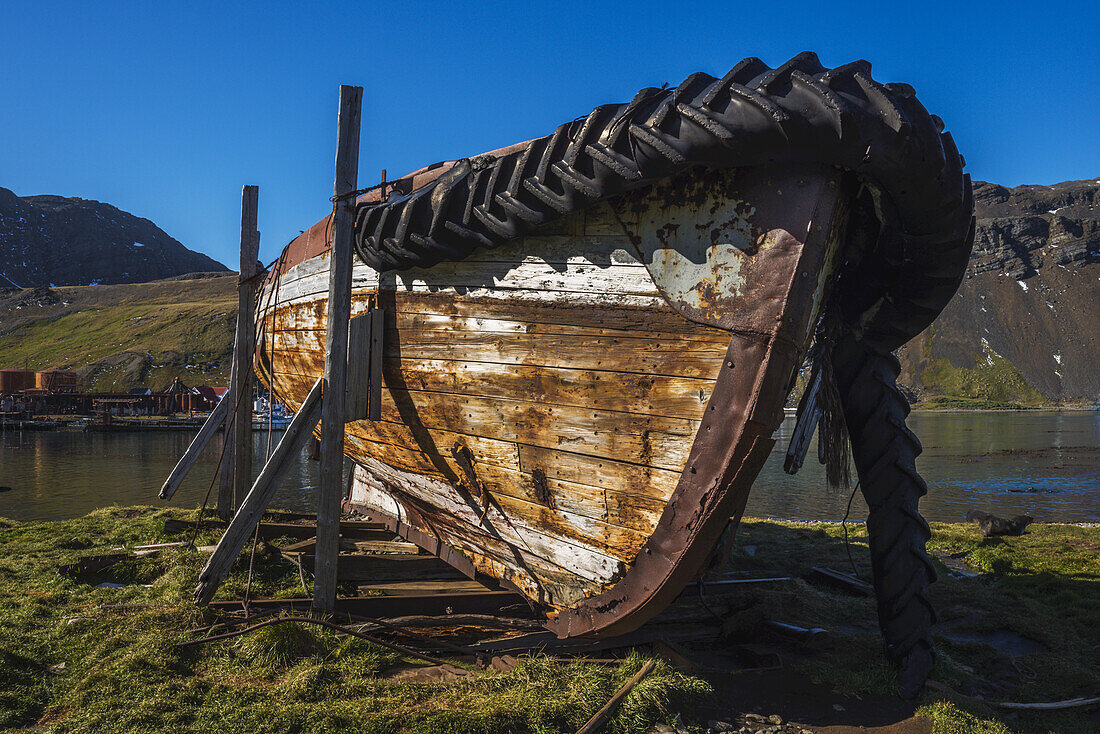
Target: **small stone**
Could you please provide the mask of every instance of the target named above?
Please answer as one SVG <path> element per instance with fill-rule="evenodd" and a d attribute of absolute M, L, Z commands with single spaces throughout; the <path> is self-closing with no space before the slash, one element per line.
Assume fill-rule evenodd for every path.
<path fill-rule="evenodd" d="M 707 724 L 708 729 L 720 732 L 730 732 L 735 731 L 734 725 L 728 722 L 719 720 L 709 720 Z"/>
<path fill-rule="evenodd" d="M 753 713 L 744 713 L 744 718 L 749 721 L 758 722 L 762 723 L 766 721 L 765 717 L 759 714 Z"/>
<path fill-rule="evenodd" d="M 648 734 L 676 734 L 676 730 L 664 723 L 657 723 L 650 729 Z"/>
<path fill-rule="evenodd" d="M 781 725 L 784 723 L 782 717 L 776 714 L 768 715 L 768 721 L 773 724 L 777 725 Z"/>

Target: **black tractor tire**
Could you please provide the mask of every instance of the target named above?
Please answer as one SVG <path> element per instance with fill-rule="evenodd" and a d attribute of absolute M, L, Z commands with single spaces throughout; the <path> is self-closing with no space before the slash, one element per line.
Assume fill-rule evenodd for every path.
<path fill-rule="evenodd" d="M 813 53 L 805 52 L 774 69 L 755 58 L 746 58 L 721 79 L 702 73 L 693 74 L 675 88 L 641 90 L 630 103 L 602 105 L 585 117 L 560 125 L 556 131 L 497 156 L 489 154 L 458 161 L 437 178 L 413 190 L 411 178 L 394 181 L 385 200 L 356 205 L 355 246 L 362 261 L 380 271 L 401 270 L 464 258 L 478 248 L 493 248 L 552 221 L 600 201 L 698 167 L 715 169 L 792 164 L 825 164 L 853 172 L 873 194 L 875 219 L 885 235 L 865 261 L 879 272 L 904 273 L 904 278 L 890 277 L 882 289 L 866 293 L 860 310 L 873 309 L 861 327 L 894 349 L 923 330 L 950 300 L 963 276 L 972 243 L 973 198 L 969 176 L 963 173 L 964 163 L 942 121 L 924 108 L 908 84 L 882 84 L 872 79 L 870 63 L 861 60 L 829 70 Z"/>
<path fill-rule="evenodd" d="M 884 353 L 849 335 L 833 351 L 833 365 L 860 485 L 869 509 L 867 524 L 878 615 L 888 660 L 897 668 L 898 692 L 903 698 L 912 699 L 920 692 L 934 664 L 934 652 L 930 631 L 937 618 L 927 592 L 937 576 L 925 549 L 931 530 L 917 509 L 919 500 L 928 490 L 914 463 L 922 448 L 919 440 L 905 425 L 910 406 L 896 385 L 901 366 L 893 353 Z"/>

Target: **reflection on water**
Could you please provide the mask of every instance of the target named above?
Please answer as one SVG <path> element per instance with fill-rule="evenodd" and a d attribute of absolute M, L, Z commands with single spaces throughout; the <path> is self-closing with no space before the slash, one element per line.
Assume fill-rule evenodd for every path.
<path fill-rule="evenodd" d="M 222 434 L 218 432 L 171 501 L 163 502 L 157 495 L 163 482 L 194 436 L 186 431 L 155 433 L 113 433 L 58 430 L 0 433 L 0 486 L 10 486 L 13 490 L 0 493 L 0 517 L 24 520 L 75 518 L 102 506 L 139 504 L 193 508 L 202 504 L 217 467 L 222 447 Z M 318 480 L 317 462 L 311 462 L 303 451 L 284 486 L 278 492 L 271 506 L 286 509 L 307 511 L 314 510 L 313 490 Z M 266 457 L 267 433 L 255 432 L 253 471 L 258 474 Z M 210 507 L 216 506 L 217 486 L 211 492 Z M 277 442 L 282 432 L 274 432 L 272 441 Z"/>
<path fill-rule="evenodd" d="M 1100 521 L 1100 412 L 1001 412 L 995 413 L 917 413 L 908 422 L 925 447 L 917 465 L 929 486 L 929 494 L 921 502 L 921 510 L 929 520 L 959 521 L 970 508 L 1001 514 L 1027 513 L 1042 521 Z M 101 506 L 143 504 L 194 507 L 201 504 L 217 465 L 222 438 L 216 437 L 170 504 L 156 498 L 162 482 L 190 442 L 191 433 L 102 433 L 66 431 L 0 433 L 0 485 L 13 488 L 0 494 L 0 517 L 24 520 L 74 518 Z M 751 491 L 747 512 L 751 516 L 838 520 L 843 517 L 849 494 L 827 488 L 814 446 L 801 473 L 792 477 L 782 471 L 782 458 L 795 420 L 789 416 L 779 429 L 777 447 Z M 304 451 L 284 487 L 278 493 L 271 506 L 307 512 L 315 509 L 313 490 L 317 483 L 317 463 L 308 461 Z M 266 434 L 257 432 L 254 467 L 258 474 L 266 452 Z M 852 506 L 852 518 L 864 518 L 867 508 L 858 494 Z"/>
<path fill-rule="evenodd" d="M 1100 411 L 1009 411 L 979 413 L 917 412 L 910 416 L 907 423 L 925 447 L 916 465 L 930 489 L 919 505 L 923 515 L 931 521 L 958 522 L 973 508 L 1001 515 L 1030 514 L 1040 522 L 1100 522 Z M 817 463 L 815 443 L 800 473 L 792 477 L 782 471 L 783 458 L 794 424 L 793 416 L 787 416 L 778 432 L 776 448 L 754 485 L 745 514 L 752 516 L 838 520 L 843 517 L 850 492 L 827 488 L 824 468 Z M 858 492 L 852 506 L 852 518 L 864 519 L 867 507 Z"/>

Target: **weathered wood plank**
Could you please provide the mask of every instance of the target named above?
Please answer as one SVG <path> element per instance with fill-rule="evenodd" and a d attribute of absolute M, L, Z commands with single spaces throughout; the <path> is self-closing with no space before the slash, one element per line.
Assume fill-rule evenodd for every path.
<path fill-rule="evenodd" d="M 586 577 L 582 557 L 566 568 L 532 553 L 527 543 L 509 545 L 509 541 L 461 518 L 447 514 L 433 521 L 431 533 L 443 543 L 465 553 L 477 571 L 510 582 L 531 598 L 552 605 L 564 605 L 604 588 L 605 584 Z M 353 486 L 353 494 L 364 507 L 378 510 L 403 522 L 408 522 L 407 508 L 403 503 L 415 500 L 417 491 L 435 492 L 432 481 L 393 468 L 369 459 L 366 465 L 357 466 Z M 402 496 L 402 503 L 394 500 L 395 491 Z"/>
<path fill-rule="evenodd" d="M 321 454 L 318 496 L 317 543 L 314 588 L 314 609 L 330 612 L 335 608 L 336 594 L 340 508 L 344 485 L 343 478 L 346 385 L 348 354 L 348 330 L 352 284 L 354 208 L 354 194 L 357 183 L 362 87 L 341 85 L 334 194 L 336 201 L 333 217 L 333 238 L 328 283 L 327 336 L 325 354 L 323 409 L 321 423 Z"/>
<path fill-rule="evenodd" d="M 374 421 L 381 421 L 382 389 L 384 380 L 383 371 L 384 341 L 385 324 L 386 320 L 385 312 L 382 308 L 374 307 L 368 314 L 371 321 L 371 335 L 369 353 L 369 391 L 367 403 L 367 419 Z"/>
<path fill-rule="evenodd" d="M 642 268 L 622 276 L 623 291 L 569 290 L 582 288 L 582 284 L 573 285 L 559 276 L 557 286 L 548 274 L 543 282 L 533 279 L 524 280 L 529 286 L 480 284 L 469 278 L 469 284 L 445 284 L 429 283 L 419 280 L 399 284 L 399 289 L 407 293 L 422 294 L 440 293 L 480 299 L 549 305 L 573 306 L 656 308 L 665 306 L 664 298 L 654 288 L 652 292 L 644 292 L 641 280 L 641 271 L 649 272 Z M 318 289 L 318 279 L 310 278 L 296 281 L 279 288 L 279 306 L 324 298 L 325 291 Z M 375 279 L 355 278 L 353 284 L 354 291 L 373 291 L 378 287 Z M 618 281 L 610 275 L 606 278 L 608 289 Z M 548 287 L 539 287 L 538 282 L 542 282 Z"/>
<path fill-rule="evenodd" d="M 224 521 L 228 521 L 231 517 L 235 508 L 233 484 L 234 480 L 235 452 L 235 444 L 231 430 L 227 430 L 225 435 L 218 473 L 218 494 L 216 504 L 216 515 Z M 237 374 L 237 366 L 239 350 L 238 342 L 235 334 L 233 357 L 231 361 L 230 380 L 230 387 L 222 399 L 228 403 L 229 416 L 227 420 L 231 424 L 235 424 L 237 399 L 238 393 L 234 386 L 233 375 Z"/>
<path fill-rule="evenodd" d="M 553 331 L 547 327 L 559 325 L 569 328 L 571 333 L 578 330 L 584 333 L 604 333 L 623 336 L 644 334 L 664 338 L 673 335 L 689 340 L 700 339 L 728 343 L 729 334 L 724 330 L 691 322 L 678 315 L 664 302 L 653 308 L 636 308 L 623 305 L 605 304 L 599 309 L 515 301 L 509 302 L 500 300 L 432 293 L 407 293 L 398 291 L 384 296 L 393 299 L 394 306 L 399 314 L 425 313 L 472 318 L 494 318 L 529 324 L 535 329 Z"/>
<path fill-rule="evenodd" d="M 529 484 L 532 471 L 543 471 L 552 497 L 561 497 L 567 509 L 592 518 L 634 527 L 615 519 L 618 515 L 631 516 L 637 511 L 658 514 L 662 511 L 679 475 L 671 471 L 553 449 L 545 449 L 437 429 L 411 429 L 408 425 L 381 421 L 348 424 L 348 433 L 354 440 L 393 445 L 410 450 L 449 456 L 448 448 L 458 443 L 468 447 L 480 465 L 488 465 L 524 474 Z M 580 510 L 584 505 L 599 509 L 594 514 Z M 531 498 L 532 494 L 526 493 L 520 496 Z"/>
<path fill-rule="evenodd" d="M 358 450 L 397 466 L 397 455 L 390 461 L 388 446 L 422 455 L 404 468 L 414 467 L 427 474 L 453 483 L 459 480 L 459 472 L 452 463 L 448 448 L 456 444 L 468 446 L 474 458 L 479 476 L 495 484 L 497 491 L 531 502 L 541 503 L 533 479 L 534 471 L 542 472 L 549 504 L 574 514 L 643 532 L 651 531 L 656 518 L 663 510 L 678 478 L 678 473 L 611 460 L 595 458 L 557 450 L 541 449 L 442 431 L 433 431 L 426 437 L 401 431 L 398 424 L 361 423 L 349 425 L 349 443 Z M 379 424 L 393 430 L 377 431 Z"/>
<path fill-rule="evenodd" d="M 306 397 L 300 408 L 229 525 L 200 575 L 195 594 L 195 603 L 201 606 L 208 603 L 229 571 L 247 540 L 251 535 L 265 508 L 278 487 L 285 479 L 320 416 L 322 380 L 318 379 Z"/>
<path fill-rule="evenodd" d="M 479 462 L 475 468 L 478 481 L 505 513 L 545 532 L 597 548 L 608 555 L 626 562 L 631 561 L 656 524 L 660 513 L 647 516 L 640 510 L 631 519 L 632 527 L 606 521 L 606 505 L 602 494 L 549 493 L 548 504 L 541 502 L 532 476 L 516 470 Z M 407 448 L 349 437 L 359 456 L 369 456 L 395 468 L 448 482 L 453 485 L 460 484 L 461 469 L 451 458 Z M 439 466 L 450 471 L 440 471 Z"/>
<path fill-rule="evenodd" d="M 513 364 L 636 374 L 651 377 L 674 377 L 712 380 L 722 365 L 724 352 L 709 342 L 674 343 L 640 337 L 611 337 L 559 334 L 519 334 L 486 332 L 408 331 L 403 332 L 386 329 L 385 357 L 474 363 Z M 320 352 L 315 347 L 318 332 L 295 330 L 276 332 L 273 336 L 278 356 L 295 359 L 294 352 L 311 359 Z"/>
<path fill-rule="evenodd" d="M 368 312 L 350 319 L 348 342 L 348 367 L 345 400 L 345 416 L 348 421 L 358 420 L 368 417 L 368 403 L 370 395 L 370 380 L 371 366 L 370 362 L 372 319 Z M 321 333 L 314 333 L 319 338 Z"/>
<path fill-rule="evenodd" d="M 535 235 L 523 237 L 495 249 L 480 249 L 467 256 L 462 262 L 482 264 L 486 267 L 521 264 L 576 265 L 605 267 L 642 264 L 637 255 L 637 248 L 630 243 L 628 238 L 620 231 L 613 235 L 570 236 L 564 235 Z M 299 280 L 327 273 L 326 253 L 317 256 L 291 266 L 281 276 L 284 283 L 288 285 Z M 365 281 L 377 276 L 370 274 L 375 272 L 365 264 L 356 262 L 359 278 Z M 423 270 L 410 270 L 409 273 L 423 272 Z"/>
<path fill-rule="evenodd" d="M 386 582 L 416 580 L 451 579 L 462 579 L 467 578 L 452 567 L 435 557 L 428 555 L 422 556 L 405 554 L 379 555 L 355 554 L 341 554 L 339 563 L 338 580 L 351 582 L 368 581 Z M 303 554 L 301 560 L 307 566 L 316 561 L 314 554 Z"/>
<path fill-rule="evenodd" d="M 541 559 L 571 576 L 576 576 L 600 584 L 606 583 L 624 569 L 622 562 L 596 549 L 573 540 L 552 537 L 518 519 L 507 517 L 492 503 L 486 511 L 473 501 L 463 497 L 458 490 L 448 483 L 394 468 L 368 457 L 359 465 L 388 487 L 395 487 L 403 494 L 417 501 L 437 508 L 445 518 L 440 517 L 451 531 L 461 530 L 469 537 L 476 537 L 479 545 L 487 538 L 510 544 L 511 548 L 505 547 L 502 559 L 515 564 L 514 550 L 520 550 L 532 558 Z"/>
<path fill-rule="evenodd" d="M 402 319 L 418 314 L 480 319 L 497 319 L 519 323 L 534 330 L 549 332 L 564 329 L 574 332 L 626 336 L 650 335 L 660 339 L 704 340 L 728 343 L 728 331 L 688 321 L 676 313 L 665 303 L 652 307 L 638 308 L 605 303 L 600 309 L 579 307 L 575 304 L 544 304 L 514 300 L 474 298 L 448 293 L 411 293 L 387 290 L 382 294 L 392 312 Z M 302 328 L 323 328 L 325 313 L 323 297 L 287 303 L 280 300 L 279 315 L 279 329 Z M 353 291 L 352 313 L 362 313 L 378 292 L 373 289 Z"/>
<path fill-rule="evenodd" d="M 532 252 L 523 253 L 513 246 L 510 252 L 493 251 L 495 257 L 491 260 L 472 257 L 457 261 L 445 261 L 427 269 L 413 268 L 396 273 L 395 288 L 407 291 L 422 286 L 427 290 L 485 288 L 522 289 L 584 293 L 596 291 L 613 294 L 655 295 L 656 287 L 644 264 L 629 255 L 620 247 L 603 248 L 606 256 L 596 256 L 594 262 L 585 256 L 541 255 L 541 242 L 531 240 L 536 243 Z M 310 263 L 328 258 L 318 257 L 300 264 L 284 274 L 282 286 L 289 293 L 307 294 L 325 280 L 324 268 Z M 356 263 L 353 280 L 369 288 L 378 284 L 378 273 L 362 263 Z M 561 250 L 560 239 L 553 243 Z"/>
<path fill-rule="evenodd" d="M 698 378 L 656 377 L 540 366 L 415 359 L 386 360 L 386 370 L 399 370 L 406 388 L 425 391 L 502 398 L 539 392 L 542 402 L 554 405 L 588 407 L 604 410 L 698 420 L 701 416 L 712 388 L 712 381 Z"/>
<path fill-rule="evenodd" d="M 533 400 L 509 400 L 468 396 L 460 400 L 449 394 L 388 389 L 382 395 L 382 420 L 395 423 L 407 423 L 459 433 L 613 459 L 681 472 L 698 423 L 686 419 L 636 415 L 622 412 L 543 404 Z M 280 392 L 300 393 L 302 384 L 309 378 L 276 372 L 276 384 Z"/>
<path fill-rule="evenodd" d="M 224 425 L 229 415 L 229 409 L 232 401 L 223 396 L 208 417 L 185 452 L 163 484 L 158 496 L 164 500 L 169 500 L 183 481 L 198 458 L 218 429 Z"/>
<path fill-rule="evenodd" d="M 236 399 L 232 433 L 233 450 L 231 510 L 235 508 L 252 486 L 253 456 L 253 442 L 252 419 L 254 388 L 253 355 L 255 351 L 256 333 L 253 308 L 255 300 L 260 235 L 257 230 L 258 212 L 258 186 L 247 185 L 242 188 L 237 331 L 235 341 L 238 357 L 233 361 L 230 394 Z"/>

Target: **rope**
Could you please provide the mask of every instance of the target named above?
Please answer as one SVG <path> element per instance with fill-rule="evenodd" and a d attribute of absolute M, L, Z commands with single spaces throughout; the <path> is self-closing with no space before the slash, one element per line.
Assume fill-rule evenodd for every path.
<path fill-rule="evenodd" d="M 849 535 L 846 523 L 849 517 L 854 496 L 860 485 L 858 480 L 856 484 L 853 488 L 847 506 L 846 512 L 841 523 L 845 539 L 845 548 L 847 555 L 853 574 L 857 578 L 862 578 L 859 573 L 854 562 L 851 552 Z"/>

